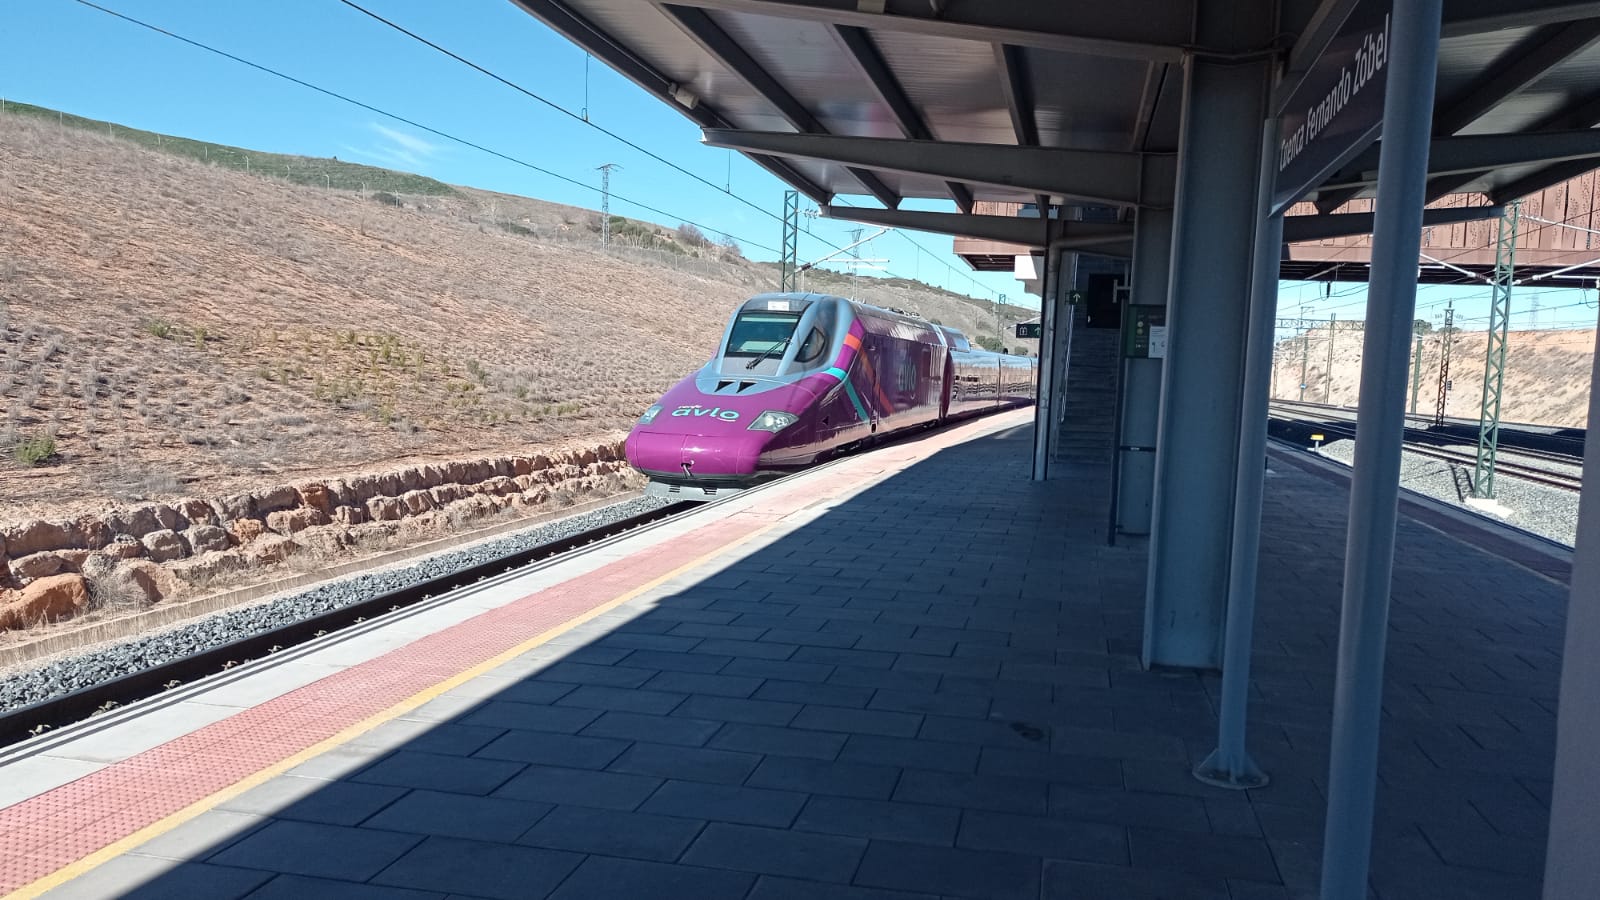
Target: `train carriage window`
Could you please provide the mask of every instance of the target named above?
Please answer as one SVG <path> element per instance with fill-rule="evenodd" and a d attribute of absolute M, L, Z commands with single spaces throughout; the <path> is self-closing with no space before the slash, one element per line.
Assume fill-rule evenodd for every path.
<path fill-rule="evenodd" d="M 821 357 L 826 348 L 827 342 L 826 337 L 820 329 L 813 328 L 797 354 L 796 361 L 802 364 L 808 364 L 816 361 Z"/>
<path fill-rule="evenodd" d="M 800 313 L 759 310 L 746 310 L 741 312 L 735 321 L 729 337 L 725 356 L 756 356 L 770 353 L 790 339 L 798 324 Z"/>

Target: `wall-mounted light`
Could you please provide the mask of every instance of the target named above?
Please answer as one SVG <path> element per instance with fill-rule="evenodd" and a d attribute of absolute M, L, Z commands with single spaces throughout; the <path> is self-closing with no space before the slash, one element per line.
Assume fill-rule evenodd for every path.
<path fill-rule="evenodd" d="M 676 84 L 671 84 L 668 90 L 672 99 L 687 109 L 693 109 L 697 106 L 699 98 L 694 93 L 684 86 Z"/>

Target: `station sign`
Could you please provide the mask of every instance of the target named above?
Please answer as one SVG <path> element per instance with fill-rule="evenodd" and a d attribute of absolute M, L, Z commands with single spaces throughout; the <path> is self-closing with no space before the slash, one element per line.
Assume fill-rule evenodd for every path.
<path fill-rule="evenodd" d="M 1377 140 L 1382 124 L 1385 90 L 1390 60 L 1390 23 L 1393 0 L 1360 0 L 1351 10 L 1339 31 L 1313 64 L 1280 113 L 1273 211 L 1280 213 Z"/>
<path fill-rule="evenodd" d="M 1018 323 L 1015 327 L 1015 336 L 1020 339 L 1040 339 L 1042 336 L 1042 323 Z"/>
<path fill-rule="evenodd" d="M 1167 357 L 1166 306 L 1134 305 L 1124 308 L 1124 358 L 1147 358 L 1158 359 Z"/>

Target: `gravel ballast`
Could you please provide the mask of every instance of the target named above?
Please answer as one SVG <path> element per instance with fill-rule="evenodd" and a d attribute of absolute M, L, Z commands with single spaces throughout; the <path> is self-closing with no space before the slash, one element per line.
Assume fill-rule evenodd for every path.
<path fill-rule="evenodd" d="M 22 707 L 296 622 L 324 612 L 566 538 L 670 504 L 663 498 L 636 497 L 608 506 L 501 535 L 372 572 L 349 576 L 245 607 L 231 609 L 144 635 L 6 673 L 0 684 L 0 712 Z"/>
<path fill-rule="evenodd" d="M 1502 472 L 1494 479 L 1496 501 L 1508 511 L 1503 518 L 1466 505 L 1461 496 L 1468 483 L 1469 470 L 1460 473 L 1459 490 L 1457 480 L 1461 465 L 1403 450 L 1400 479 L 1400 486 L 1472 513 L 1525 530 L 1571 547 L 1575 541 L 1579 501 L 1579 493 L 1536 483 Z M 1320 456 L 1350 466 L 1354 456 L 1354 440 L 1341 440 L 1322 447 Z M 1514 452 L 1502 449 L 1499 456 L 1510 461 L 1522 461 Z M 1528 459 L 1533 465 L 1552 466 L 1548 461 Z M 1574 465 L 1575 474 L 1582 467 Z"/>

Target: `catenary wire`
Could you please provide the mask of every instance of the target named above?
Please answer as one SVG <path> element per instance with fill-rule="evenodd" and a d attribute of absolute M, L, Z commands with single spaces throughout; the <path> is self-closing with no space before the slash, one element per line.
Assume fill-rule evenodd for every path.
<path fill-rule="evenodd" d="M 342 4 L 496 81 L 669 167 L 781 223 L 783 218 L 757 203 L 733 192 L 676 163 L 670 161 L 617 132 L 610 130 L 546 97 L 495 72 L 351 0 L 337 0 Z M 926 253 L 950 272 L 965 278 L 976 288 L 997 295 L 997 291 L 983 285 L 970 275 L 961 271 L 896 228 L 893 233 L 910 242 L 919 252 Z M 819 235 L 811 234 L 812 238 L 835 250 L 841 250 L 841 246 Z M 837 205 L 855 206 L 847 200 L 838 198 Z M 886 269 L 885 273 L 892 277 L 904 277 Z"/>
<path fill-rule="evenodd" d="M 600 192 L 599 188 L 532 163 L 364 102 L 206 44 L 87 0 L 73 0 L 79 4 L 284 80 L 462 145 L 586 190 Z M 756 241 L 696 222 L 612 191 L 613 199 L 670 219 L 674 219 L 711 232 L 728 234 L 745 244 L 778 254 L 776 249 Z"/>

